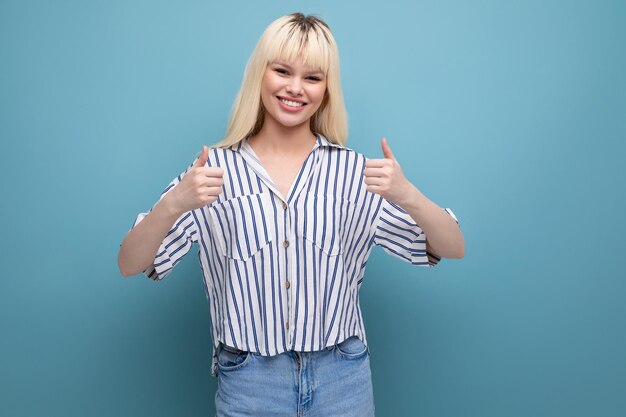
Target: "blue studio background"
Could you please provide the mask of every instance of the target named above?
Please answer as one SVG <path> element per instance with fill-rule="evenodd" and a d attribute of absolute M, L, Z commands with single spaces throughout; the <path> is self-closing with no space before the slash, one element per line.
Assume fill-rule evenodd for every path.
<path fill-rule="evenodd" d="M 116 261 L 119 245 L 138 213 L 150 208 L 168 182 L 191 162 L 203 144 L 215 143 L 222 135 L 247 59 L 263 29 L 276 17 L 295 11 L 318 14 L 329 22 L 339 43 L 345 96 L 351 123 L 349 146 L 371 157 L 381 157 L 380 138 L 385 135 L 409 179 L 437 204 L 454 209 L 466 238 L 466 258 L 444 261 L 434 269 L 412 267 L 376 249 L 369 261 L 361 297 L 369 339 L 377 416 L 447 416 L 626 416 L 626 285 L 623 273 L 626 133 L 626 2 L 605 0 L 500 2 L 495 0 L 336 1 L 78 1 L 3 0 L 0 4 L 0 90 L 2 275 L 0 279 L 0 416 L 213 416 L 216 380 L 210 376 L 210 316 L 196 256 L 192 252 L 165 281 L 155 283 L 143 277 L 121 278 Z"/>

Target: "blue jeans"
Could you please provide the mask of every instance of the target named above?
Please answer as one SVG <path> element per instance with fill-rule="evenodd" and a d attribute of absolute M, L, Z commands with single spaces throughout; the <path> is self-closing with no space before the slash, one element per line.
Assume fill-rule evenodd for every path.
<path fill-rule="evenodd" d="M 375 416 L 369 356 L 369 350 L 358 337 L 353 336 L 338 344 L 315 352 L 298 352 L 292 351 L 273 356 L 262 356 L 258 354 L 239 350 L 220 344 L 217 351 L 218 367 L 218 386 L 215 398 L 217 417 L 264 416 L 283 417 L 371 417 Z"/>

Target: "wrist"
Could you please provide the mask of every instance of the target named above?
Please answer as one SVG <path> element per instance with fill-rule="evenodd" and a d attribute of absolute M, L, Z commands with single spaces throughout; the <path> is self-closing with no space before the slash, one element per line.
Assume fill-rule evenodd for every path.
<path fill-rule="evenodd" d="M 176 204 L 176 200 L 172 193 L 175 190 L 172 190 L 163 197 L 159 202 L 155 208 L 155 210 L 159 210 L 163 216 L 174 220 L 179 218 L 184 212 Z"/>
<path fill-rule="evenodd" d="M 424 206 L 426 199 L 425 197 L 413 184 L 409 183 L 407 189 L 405 193 L 403 193 L 403 198 L 397 204 L 407 212 L 416 212 L 420 210 Z"/>

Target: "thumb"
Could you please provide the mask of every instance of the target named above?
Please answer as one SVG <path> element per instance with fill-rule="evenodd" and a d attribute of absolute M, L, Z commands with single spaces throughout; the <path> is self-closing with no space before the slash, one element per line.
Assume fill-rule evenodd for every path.
<path fill-rule="evenodd" d="M 385 158 L 394 160 L 396 159 L 389 146 L 385 137 L 383 137 L 381 143 L 383 154 Z"/>
<path fill-rule="evenodd" d="M 207 146 L 203 146 L 203 148 L 200 155 L 194 164 L 194 167 L 204 167 L 207 161 L 208 157 L 208 150 Z"/>

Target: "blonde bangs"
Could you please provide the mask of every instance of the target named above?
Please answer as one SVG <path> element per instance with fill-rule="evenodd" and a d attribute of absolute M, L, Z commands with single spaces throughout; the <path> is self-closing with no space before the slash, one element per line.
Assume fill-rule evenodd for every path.
<path fill-rule="evenodd" d="M 327 75 L 331 64 L 331 53 L 329 38 L 327 34 L 323 33 L 323 29 L 316 27 L 312 27 L 307 31 L 301 30 L 295 25 L 288 22 L 278 27 L 272 42 L 266 45 L 266 56 L 267 60 L 266 64 L 277 62 L 291 63 L 297 60 L 302 59 L 305 66 L 318 70 Z"/>

